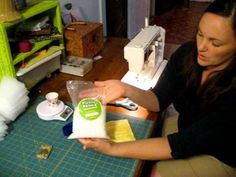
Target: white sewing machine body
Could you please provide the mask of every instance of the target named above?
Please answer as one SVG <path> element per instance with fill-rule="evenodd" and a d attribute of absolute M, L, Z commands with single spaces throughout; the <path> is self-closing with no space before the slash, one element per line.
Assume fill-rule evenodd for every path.
<path fill-rule="evenodd" d="M 124 48 L 124 57 L 128 62 L 129 70 L 122 79 L 122 81 L 146 90 L 154 87 L 158 80 L 160 75 L 165 67 L 168 60 L 164 60 L 164 54 L 165 34 L 165 30 L 161 27 L 155 25 L 153 26 L 147 26 L 140 31 Z"/>

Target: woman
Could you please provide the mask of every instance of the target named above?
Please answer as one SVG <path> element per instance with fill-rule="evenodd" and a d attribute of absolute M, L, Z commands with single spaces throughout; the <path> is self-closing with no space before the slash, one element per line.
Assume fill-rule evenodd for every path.
<path fill-rule="evenodd" d="M 106 103 L 111 101 L 120 97 L 128 97 L 135 102 L 152 111 L 158 112 L 164 110 L 172 103 L 179 113 L 178 122 L 178 132 L 172 133 L 166 136 L 123 143 L 112 143 L 107 140 L 97 139 L 79 139 L 86 149 L 91 148 L 105 154 L 118 157 L 124 157 L 151 160 L 163 160 L 157 163 L 157 172 L 155 175 L 164 177 L 183 176 L 236 176 L 236 148 L 235 144 L 236 116 L 236 51 L 236 4 L 235 0 L 215 0 L 205 11 L 199 23 L 195 41 L 184 44 L 173 54 L 155 88 L 151 90 L 147 91 L 142 90 L 116 80 L 110 80 L 102 82 L 95 82 L 96 88 L 86 90 L 80 94 L 80 97 L 100 97 L 102 101 Z"/>

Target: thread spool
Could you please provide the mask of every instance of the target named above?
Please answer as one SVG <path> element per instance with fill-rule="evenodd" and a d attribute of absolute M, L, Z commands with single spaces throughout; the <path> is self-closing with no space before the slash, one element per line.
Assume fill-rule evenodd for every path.
<path fill-rule="evenodd" d="M 148 17 L 145 17 L 145 27 L 148 27 L 149 25 L 149 21 Z"/>

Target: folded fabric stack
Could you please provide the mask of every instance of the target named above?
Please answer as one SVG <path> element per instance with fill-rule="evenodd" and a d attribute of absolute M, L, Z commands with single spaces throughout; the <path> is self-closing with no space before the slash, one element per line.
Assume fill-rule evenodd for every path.
<path fill-rule="evenodd" d="M 24 84 L 16 79 L 8 76 L 4 76 L 6 77 L 3 77 L 0 83 L 0 105 L 1 103 L 0 110 L 0 141 L 4 139 L 4 137 L 7 133 L 7 124 L 14 120 L 24 111 L 28 104 L 29 100 L 28 94 L 29 92 L 26 88 Z"/>

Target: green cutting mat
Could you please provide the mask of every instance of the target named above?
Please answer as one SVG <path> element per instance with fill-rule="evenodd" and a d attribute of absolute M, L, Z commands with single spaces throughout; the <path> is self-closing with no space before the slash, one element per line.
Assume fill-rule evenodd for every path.
<path fill-rule="evenodd" d="M 4 140 L 0 142 L 0 177 L 66 177 L 124 177 L 133 176 L 136 168 L 138 164 L 138 160 L 122 158 L 116 158 L 104 155 L 91 150 L 85 151 L 83 150 L 82 145 L 75 140 L 68 140 L 63 134 L 62 127 L 71 121 L 71 117 L 67 122 L 59 121 L 45 121 L 38 118 L 35 110 L 38 103 L 42 101 L 43 97 L 38 97 L 25 112 L 14 121 L 9 124 L 8 133 Z M 154 122 L 146 120 L 141 120 L 133 117 L 107 112 L 107 120 L 128 119 L 136 139 L 146 138 L 150 135 Z M 45 144 L 49 144 L 53 146 L 52 151 L 48 159 L 38 159 L 36 156 L 40 146 Z"/>

